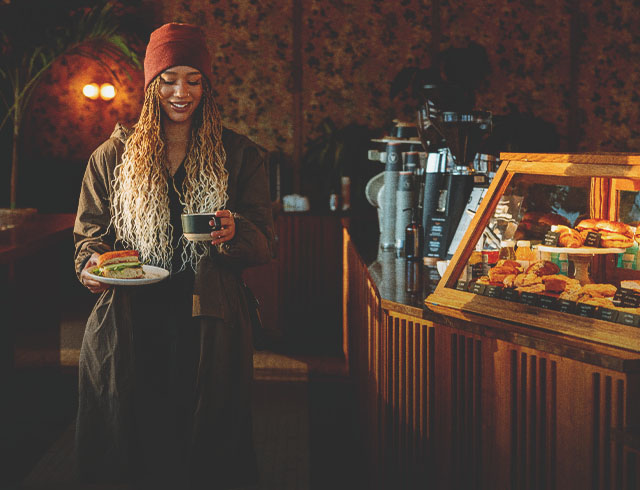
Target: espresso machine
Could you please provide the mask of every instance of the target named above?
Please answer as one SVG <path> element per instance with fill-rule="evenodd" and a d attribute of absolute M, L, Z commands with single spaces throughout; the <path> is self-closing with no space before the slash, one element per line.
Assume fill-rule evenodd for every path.
<path fill-rule="evenodd" d="M 491 113 L 486 111 L 455 112 L 438 110 L 431 101 L 427 101 L 418 111 L 418 133 L 424 149 L 427 153 L 423 184 L 422 194 L 422 222 L 424 233 L 424 256 L 442 259 L 450 258 L 452 242 L 474 187 L 487 187 L 492 169 L 488 162 L 495 161 L 494 156 L 479 156 L 478 152 L 486 136 L 490 133 L 492 125 Z"/>

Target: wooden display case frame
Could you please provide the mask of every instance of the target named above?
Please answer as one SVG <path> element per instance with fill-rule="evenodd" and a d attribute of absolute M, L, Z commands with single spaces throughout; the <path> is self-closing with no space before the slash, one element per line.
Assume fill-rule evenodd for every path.
<path fill-rule="evenodd" d="M 524 332 L 533 329 L 572 341 L 601 344 L 603 348 L 622 349 L 631 352 L 640 352 L 640 328 L 581 316 L 480 295 L 455 289 L 456 284 L 486 226 L 495 212 L 496 206 L 514 177 L 519 174 L 537 176 L 551 181 L 555 178 L 590 178 L 590 213 L 593 218 L 617 219 L 617 191 L 640 188 L 640 154 L 605 153 L 597 154 L 550 154 L 528 153 L 503 153 L 499 156 L 502 162 L 482 202 L 434 293 L 425 298 L 426 307 L 438 313 L 482 324 L 506 326 Z M 601 271 L 611 270 L 611 261 L 596 260 L 592 267 Z M 640 271 L 627 271 L 625 275 L 640 279 Z M 635 180 L 630 187 L 628 179 Z"/>

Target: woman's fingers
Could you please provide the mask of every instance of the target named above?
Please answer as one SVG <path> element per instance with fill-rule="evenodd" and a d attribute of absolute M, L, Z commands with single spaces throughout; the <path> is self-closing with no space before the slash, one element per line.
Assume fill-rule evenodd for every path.
<path fill-rule="evenodd" d="M 100 282 L 96 280 L 89 277 L 88 274 L 97 264 L 99 255 L 100 254 L 94 253 L 90 258 L 85 265 L 81 274 L 81 281 L 86 288 L 93 293 L 99 293 L 107 289 L 109 285 Z"/>
<path fill-rule="evenodd" d="M 235 221 L 232 214 L 229 210 L 222 210 L 215 213 L 220 220 L 221 229 L 211 231 L 212 245 L 216 245 L 231 240 L 235 235 Z M 209 222 L 211 226 L 215 225 L 213 220 Z"/>

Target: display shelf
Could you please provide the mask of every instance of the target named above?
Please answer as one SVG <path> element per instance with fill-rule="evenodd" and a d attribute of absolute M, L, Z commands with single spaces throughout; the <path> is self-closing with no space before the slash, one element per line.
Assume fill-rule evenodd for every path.
<path fill-rule="evenodd" d="M 617 189 L 635 190 L 640 198 L 640 155 L 614 154 L 588 155 L 554 154 L 520 154 L 502 153 L 500 157 L 501 165 L 435 292 L 425 299 L 425 306 L 432 311 L 461 318 L 473 318 L 479 323 L 488 325 L 496 321 L 507 322 L 516 330 L 546 332 L 560 339 L 571 339 L 593 345 L 595 350 L 606 347 L 626 349 L 635 353 L 640 352 L 640 305 L 624 307 L 611 296 L 597 300 L 595 295 L 588 296 L 587 284 L 592 283 L 615 286 L 619 293 L 621 279 L 640 279 L 640 271 L 617 268 L 614 256 L 626 252 L 625 248 L 606 248 L 584 247 L 574 249 L 539 245 L 540 252 L 567 254 L 575 269 L 580 288 L 575 300 L 566 284 L 563 302 L 571 303 L 570 308 L 548 301 L 548 293 L 528 291 L 522 288 L 508 288 L 499 283 L 491 283 L 485 289 L 474 282 L 479 276 L 470 259 L 476 251 L 487 228 L 503 234 L 511 232 L 525 212 L 554 212 L 562 214 L 574 226 L 582 219 L 591 218 L 629 223 L 637 219 L 621 208 L 623 202 Z M 501 202 L 516 202 L 515 196 L 519 196 L 523 207 L 510 210 L 510 216 L 515 218 L 514 223 L 499 223 L 495 210 Z M 523 240 L 533 239 L 523 227 Z"/>
<path fill-rule="evenodd" d="M 589 266 L 594 255 L 600 255 L 624 253 L 626 249 L 620 248 L 607 248 L 585 247 L 574 248 L 562 247 L 555 247 L 540 245 L 537 247 L 541 252 L 558 253 L 562 253 L 570 255 L 575 268 L 575 277 L 582 284 L 588 284 L 593 282 L 590 277 L 589 272 Z"/>

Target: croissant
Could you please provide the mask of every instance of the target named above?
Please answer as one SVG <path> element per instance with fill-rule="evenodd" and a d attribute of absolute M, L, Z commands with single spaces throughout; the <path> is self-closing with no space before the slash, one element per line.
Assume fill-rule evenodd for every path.
<path fill-rule="evenodd" d="M 558 244 L 563 247 L 572 248 L 581 248 L 584 242 L 584 237 L 577 230 L 561 225 L 555 226 L 555 231 L 560 233 L 558 241 Z"/>

